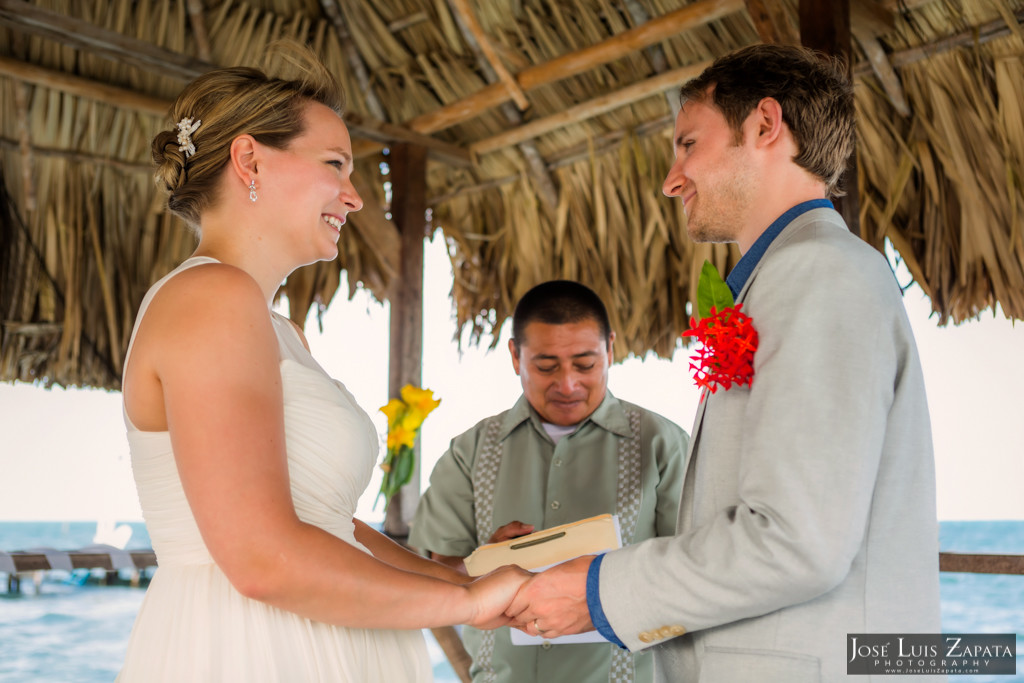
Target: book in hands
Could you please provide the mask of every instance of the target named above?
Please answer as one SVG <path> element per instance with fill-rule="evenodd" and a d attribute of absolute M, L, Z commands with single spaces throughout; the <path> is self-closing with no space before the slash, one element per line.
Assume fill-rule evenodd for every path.
<path fill-rule="evenodd" d="M 598 554 L 621 547 L 621 537 L 617 515 L 605 514 L 554 527 L 497 543 L 488 544 L 478 547 L 464 561 L 469 576 L 481 576 L 502 566 L 514 564 L 531 571 L 540 571 L 554 565 L 588 554 Z"/>
<path fill-rule="evenodd" d="M 555 527 L 505 541 L 481 546 L 465 559 L 465 565 L 470 576 L 480 576 L 502 566 L 514 564 L 531 571 L 540 571 L 583 555 L 598 554 L 621 547 L 621 536 L 617 515 L 604 514 L 575 522 Z M 550 639 L 529 635 L 517 629 L 511 629 L 511 640 L 514 645 L 539 645 L 545 642 L 559 643 L 596 643 L 608 641 L 596 631 Z"/>

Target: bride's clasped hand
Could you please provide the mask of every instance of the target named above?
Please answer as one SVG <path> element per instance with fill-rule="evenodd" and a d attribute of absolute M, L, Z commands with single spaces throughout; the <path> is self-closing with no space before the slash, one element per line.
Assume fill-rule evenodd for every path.
<path fill-rule="evenodd" d="M 534 575 L 530 572 L 511 564 L 497 569 L 468 583 L 467 588 L 472 596 L 476 611 L 472 617 L 466 620 L 466 624 L 482 629 L 494 629 L 503 626 L 513 625 L 513 620 L 506 615 L 506 611 L 518 593 L 519 589 Z"/>

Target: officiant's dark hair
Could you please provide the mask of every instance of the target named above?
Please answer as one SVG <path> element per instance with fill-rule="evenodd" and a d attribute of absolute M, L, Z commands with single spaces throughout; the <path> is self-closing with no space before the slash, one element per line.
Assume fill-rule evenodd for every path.
<path fill-rule="evenodd" d="M 566 280 L 552 280 L 535 286 L 520 298 L 513 313 L 513 341 L 517 352 L 525 340 L 525 329 L 530 322 L 539 322 L 557 325 L 593 320 L 597 323 L 606 344 L 610 344 L 611 328 L 606 308 L 600 298 L 593 290 L 578 282 Z"/>

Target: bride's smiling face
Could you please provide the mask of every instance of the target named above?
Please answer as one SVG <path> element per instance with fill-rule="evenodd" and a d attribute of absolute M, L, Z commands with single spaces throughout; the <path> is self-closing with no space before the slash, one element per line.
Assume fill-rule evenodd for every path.
<path fill-rule="evenodd" d="M 360 210 L 363 203 L 351 181 L 353 169 L 352 146 L 348 130 L 341 118 L 329 108 L 319 103 L 309 103 L 304 113 L 305 129 L 283 150 L 267 150 L 261 174 L 263 178 L 259 201 L 265 198 L 277 208 L 279 223 L 287 233 L 287 247 L 299 265 L 336 258 L 338 252 L 337 243 L 349 213 Z"/>

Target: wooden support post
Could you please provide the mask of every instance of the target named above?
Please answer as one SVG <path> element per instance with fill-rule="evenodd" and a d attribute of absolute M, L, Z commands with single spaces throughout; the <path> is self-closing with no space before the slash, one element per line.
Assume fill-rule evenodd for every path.
<path fill-rule="evenodd" d="M 426 149 L 421 146 L 400 144 L 391 148 L 391 175 L 393 191 L 392 217 L 400 236 L 399 272 L 390 289 L 390 336 L 389 397 L 397 397 L 402 386 L 409 383 L 419 386 L 421 382 L 422 348 L 423 245 L 426 234 Z M 384 528 L 389 535 L 403 541 L 408 535 L 408 523 L 418 501 L 420 472 L 419 442 L 415 446 L 416 460 L 412 481 L 393 496 L 388 505 Z"/>
<path fill-rule="evenodd" d="M 840 57 L 845 61 L 848 75 L 852 79 L 852 64 L 850 0 L 799 0 L 800 38 L 803 45 L 829 55 Z M 859 195 L 856 157 L 854 153 L 850 159 L 842 182 L 846 195 L 835 200 L 836 207 L 844 219 L 853 234 L 860 236 L 859 213 Z"/>

